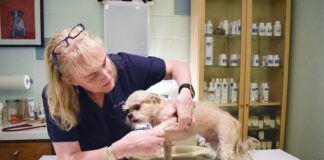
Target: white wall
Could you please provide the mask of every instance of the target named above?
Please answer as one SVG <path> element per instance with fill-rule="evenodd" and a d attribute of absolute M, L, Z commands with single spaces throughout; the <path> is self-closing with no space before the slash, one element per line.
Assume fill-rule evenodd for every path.
<path fill-rule="evenodd" d="M 303 160 L 324 160 L 324 100 L 324 44 L 324 0 L 292 0 L 292 25 L 290 69 L 289 78 L 289 84 L 288 101 L 286 143 L 286 150 L 299 158 Z"/>
<path fill-rule="evenodd" d="M 155 0 L 156 4 L 151 8 L 150 25 L 150 44 L 149 55 L 157 56 L 162 58 L 171 59 L 175 59 L 183 61 L 189 61 L 189 16 L 187 15 L 182 16 L 173 14 L 175 13 L 175 2 L 186 2 L 186 0 Z M 44 0 L 44 28 L 45 42 L 54 34 L 62 31 L 63 29 L 72 27 L 81 22 L 83 23 L 88 31 L 103 38 L 103 6 L 95 0 Z M 43 54 L 44 47 L 0 47 L 0 74 L 29 74 L 35 81 L 30 90 L 26 91 L 8 92 L 0 91 L 0 101 L 4 102 L 5 99 L 16 98 L 37 98 L 38 104 L 42 105 L 41 94 L 42 89 L 47 82 L 46 75 L 44 67 Z"/>

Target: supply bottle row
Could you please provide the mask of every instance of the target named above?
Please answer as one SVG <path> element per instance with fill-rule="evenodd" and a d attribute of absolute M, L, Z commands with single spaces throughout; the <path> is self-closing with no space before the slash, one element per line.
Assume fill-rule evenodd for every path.
<path fill-rule="evenodd" d="M 215 33 L 217 34 L 234 35 L 240 35 L 241 33 L 241 20 L 236 20 L 229 23 L 229 21 L 228 20 L 224 20 L 220 21 L 218 26 L 215 30 L 214 27 L 212 26 L 214 26 L 211 20 L 208 20 L 206 24 L 204 25 L 206 26 L 205 31 L 206 34 L 211 34 Z"/>
<path fill-rule="evenodd" d="M 216 78 L 212 78 L 211 82 L 210 80 L 208 87 L 206 80 L 204 83 L 204 95 L 205 101 L 213 102 L 219 104 L 233 103 L 237 103 L 238 99 L 238 85 L 236 82 L 235 83 L 233 78 Z"/>
<path fill-rule="evenodd" d="M 282 34 L 282 27 L 280 21 L 275 21 L 273 27 L 271 22 L 266 23 L 262 22 L 258 23 L 260 24 L 258 25 L 255 23 L 252 24 L 252 35 L 255 36 L 259 35 L 260 36 L 281 36 Z"/>
<path fill-rule="evenodd" d="M 241 33 L 241 20 L 238 20 L 230 22 L 230 24 L 228 20 L 224 20 L 220 21 L 218 26 L 215 30 L 214 27 L 214 26 L 211 20 L 208 20 L 206 24 L 205 25 L 205 33 L 208 34 L 215 34 L 236 35 L 240 35 Z M 258 26 L 257 23 L 253 23 L 252 26 L 252 35 L 255 36 L 259 35 L 260 36 L 281 36 L 282 34 L 282 26 L 280 22 L 281 21 L 275 21 L 273 26 L 271 22 L 263 23 L 265 22 L 260 22 Z"/>
<path fill-rule="evenodd" d="M 256 102 L 264 103 L 268 103 L 269 101 L 269 89 L 270 91 L 268 83 L 265 82 L 260 84 L 260 88 L 258 87 L 258 83 L 250 83 L 250 102 L 253 103 L 258 103 Z"/>

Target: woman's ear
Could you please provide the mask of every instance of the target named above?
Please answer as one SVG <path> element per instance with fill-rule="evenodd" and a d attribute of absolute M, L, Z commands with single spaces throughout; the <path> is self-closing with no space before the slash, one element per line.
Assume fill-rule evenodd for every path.
<path fill-rule="evenodd" d="M 72 85 L 76 86 L 80 85 L 76 82 L 78 81 L 76 81 L 71 77 L 72 78 L 68 78 L 64 80 L 65 82 Z"/>

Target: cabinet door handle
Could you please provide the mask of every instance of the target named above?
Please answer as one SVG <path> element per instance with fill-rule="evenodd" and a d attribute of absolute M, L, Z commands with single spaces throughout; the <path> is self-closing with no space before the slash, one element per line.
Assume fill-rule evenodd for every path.
<path fill-rule="evenodd" d="M 17 149 L 13 154 L 13 160 L 18 160 L 19 152 Z"/>

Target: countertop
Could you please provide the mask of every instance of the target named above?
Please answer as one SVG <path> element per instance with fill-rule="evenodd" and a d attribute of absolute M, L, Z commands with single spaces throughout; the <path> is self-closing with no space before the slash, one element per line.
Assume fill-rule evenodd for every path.
<path fill-rule="evenodd" d="M 48 137 L 47 129 L 46 127 L 36 128 L 28 130 L 21 131 L 17 131 L 3 132 L 2 129 L 3 126 L 0 126 L 0 141 L 15 140 L 49 140 L 49 135 Z"/>
<path fill-rule="evenodd" d="M 255 150 L 251 151 L 252 159 L 255 160 L 301 160 L 279 149 L 273 149 L 271 150 Z M 51 156 L 45 155 L 41 157 L 40 160 L 55 160 L 57 159 L 56 156 Z"/>

